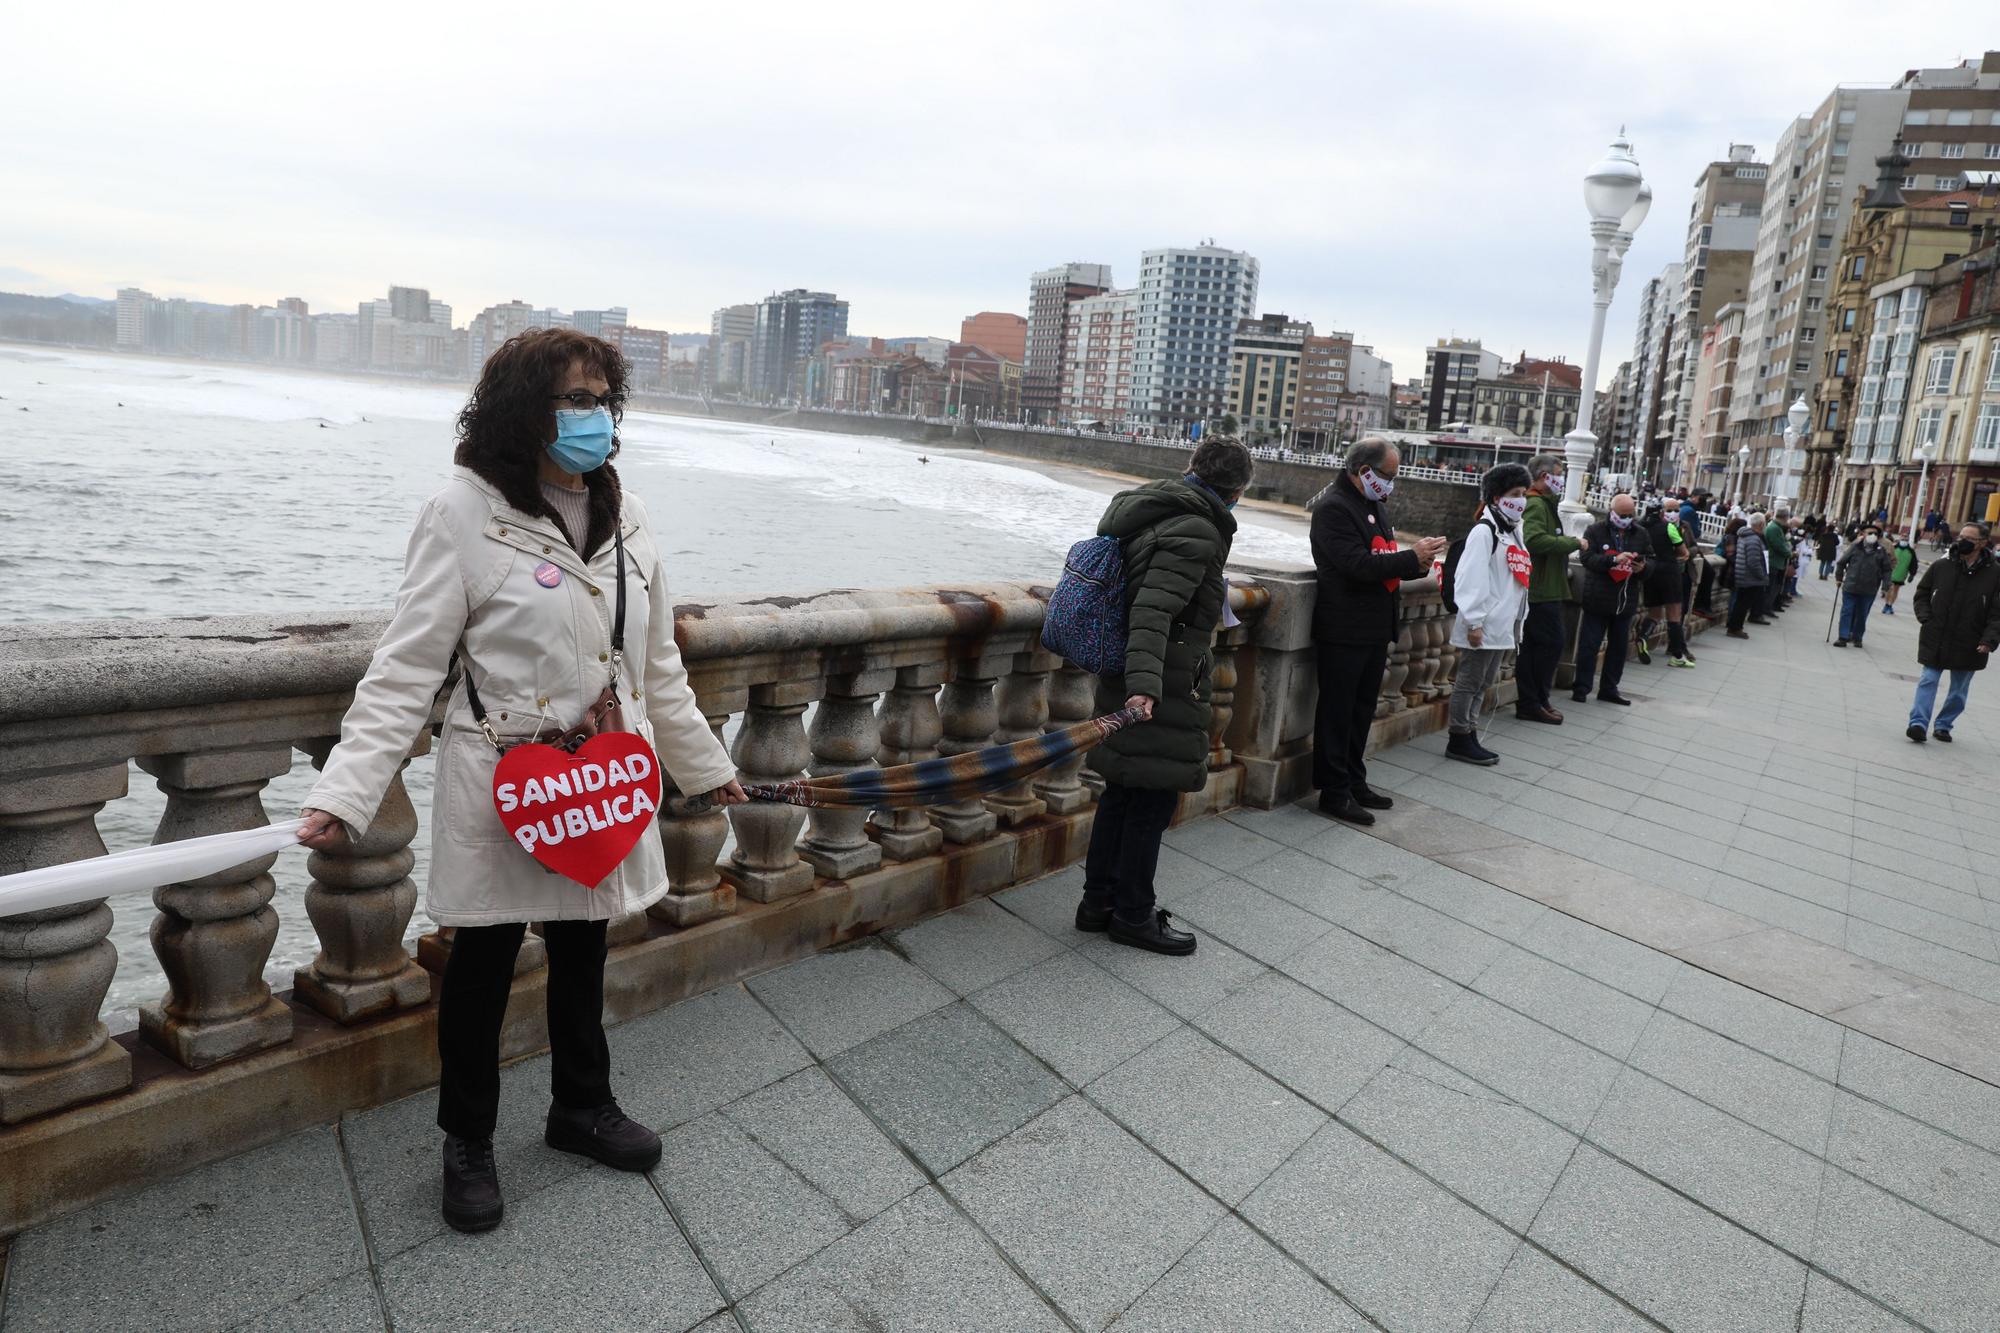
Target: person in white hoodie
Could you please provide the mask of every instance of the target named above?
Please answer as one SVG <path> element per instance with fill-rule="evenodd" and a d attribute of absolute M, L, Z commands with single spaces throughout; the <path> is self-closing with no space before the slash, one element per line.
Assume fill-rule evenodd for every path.
<path fill-rule="evenodd" d="M 1448 711 L 1449 738 L 1446 753 L 1453 759 L 1485 766 L 1496 764 L 1500 756 L 1479 743 L 1478 722 L 1486 691 L 1498 677 L 1507 652 L 1516 648 L 1527 603 L 1532 562 L 1520 530 L 1532 479 L 1523 465 L 1508 463 L 1490 468 L 1481 479 L 1482 511 L 1468 534 L 1453 573 L 1453 599 L 1457 608 L 1449 642 L 1461 650 Z"/>

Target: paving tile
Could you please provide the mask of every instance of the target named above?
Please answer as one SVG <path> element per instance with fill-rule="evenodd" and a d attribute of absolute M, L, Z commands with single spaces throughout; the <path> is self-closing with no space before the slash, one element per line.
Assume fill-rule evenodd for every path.
<path fill-rule="evenodd" d="M 492 1231 L 471 1236 L 448 1231 L 381 1264 L 381 1279 L 396 1329 L 693 1328 L 725 1304 L 644 1175 L 595 1170 L 559 1183 L 519 1203 L 510 1198 L 504 1221 Z"/>
<path fill-rule="evenodd" d="M 1617 1076 L 1619 1062 L 1479 995 L 1468 992 L 1413 1039 L 1420 1048 L 1443 1063 L 1555 1121 L 1573 1132 L 1581 1132 Z"/>
<path fill-rule="evenodd" d="M 1835 1168 L 1829 1168 L 1824 1183 L 1811 1259 L 1814 1264 L 1921 1324 L 1944 1333 L 1988 1333 L 2000 1325 L 2000 1249 Z"/>
<path fill-rule="evenodd" d="M 2000 965 L 1956 948 L 1949 947 L 1850 915 L 1844 944 L 1848 951 L 1990 1002 L 2000 999 Z M 1968 943 L 1979 943 L 1970 939 L 1973 928 L 1967 927 Z"/>
<path fill-rule="evenodd" d="M 714 990 L 618 1026 L 609 1035 L 615 1069 L 613 1082 L 627 1113 L 659 1131 L 686 1122 L 811 1064 L 811 1056 L 757 1000 L 739 984 Z M 543 1103 L 534 1122 L 536 1134 L 547 1104 Z M 503 1109 L 506 1075 L 503 1071 Z"/>
<path fill-rule="evenodd" d="M 1365 1313 L 1389 1328 L 1464 1330 L 1509 1262 L 1517 1243 L 1513 1235 L 1338 1123 L 1331 1123 L 1259 1189 L 1240 1209 L 1244 1217 L 1278 1242 Z"/>
<path fill-rule="evenodd" d="M 1235 1206 L 1326 1122 L 1327 1116 L 1201 1034 L 1182 1027 L 1090 1084 L 1085 1091 L 1094 1102 L 1147 1144 L 1225 1202 Z"/>
<path fill-rule="evenodd" d="M 1069 1089 L 1028 1052 L 963 1002 L 934 1012 L 835 1058 L 830 1067 L 850 1093 L 934 1174 L 942 1174 L 1032 1118 L 1065 1095 Z"/>
<path fill-rule="evenodd" d="M 1970 899 L 1979 915 L 1971 919 L 1944 913 L 1857 886 L 1850 888 L 1848 910 L 1854 917 L 1991 962 L 1995 957 L 1992 933 L 1986 924 L 1983 903 Z"/>
<path fill-rule="evenodd" d="M 923 1184 L 922 1174 L 818 1066 L 806 1069 L 721 1109 L 728 1119 L 836 1204 L 855 1224 L 875 1215 Z"/>
<path fill-rule="evenodd" d="M 1223 1045 L 1325 1109 L 1337 1110 L 1406 1046 L 1403 1039 L 1373 1025 L 1286 976 L 1267 972 L 1238 994 L 1202 1014 L 1196 1024 Z"/>
<path fill-rule="evenodd" d="M 1136 1300 L 1189 1251 L 1222 1215 L 1221 1207 L 1083 1099 L 1072 1096 L 950 1173 L 941 1183 L 1028 1276 L 1077 1324 L 1096 1330 Z"/>
<path fill-rule="evenodd" d="M 969 994 L 1054 954 L 1063 944 L 984 898 L 890 934 L 886 937 L 893 947 L 960 996 Z"/>
<path fill-rule="evenodd" d="M 1604 834 L 1552 820 L 1555 826 L 1536 831 L 1536 842 L 1446 854 L 1436 861 L 1537 902 L 1546 902 L 1573 890 L 1580 874 L 1595 867 L 1583 857 L 1604 844 Z M 1566 850 L 1564 843 L 1574 838 L 1578 852 Z M 1533 821 L 1522 819 L 1523 826 L 1533 827 Z"/>
<path fill-rule="evenodd" d="M 1822 1153 L 1831 1116 L 1834 1085 L 1665 1012 L 1658 1014 L 1629 1057 L 1629 1063 L 1668 1084 L 1813 1154 Z"/>
<path fill-rule="evenodd" d="M 1726 874 L 1717 876 L 1707 898 L 1713 904 L 1836 948 L 1844 947 L 1848 917 L 1843 910 L 1823 906 Z"/>
<path fill-rule="evenodd" d="M 1196 889 L 1176 899 L 1172 910 L 1241 952 L 1270 964 L 1290 956 L 1331 929 L 1330 922 L 1241 880 L 1232 878 Z"/>
<path fill-rule="evenodd" d="M 1294 848 L 1246 868 L 1238 877 L 1300 908 L 1330 920 L 1337 920 L 1341 905 L 1364 893 L 1381 891 L 1372 881 Z"/>
<path fill-rule="evenodd" d="M 1681 949 L 1676 956 L 1705 970 L 1719 974 L 1749 987 L 1824 1016 L 1873 999 L 1907 992 L 1922 984 L 1922 979 L 1785 930 L 1774 929 Z"/>
<path fill-rule="evenodd" d="M 1989 1150 L 2000 1153 L 2000 1088 L 1973 1078 L 1957 1070 L 1858 1032 L 1848 1031 L 1839 1066 L 1840 1085 Z"/>
<path fill-rule="evenodd" d="M 1343 928 L 1464 985 L 1471 983 L 1507 948 L 1506 942 L 1384 887 L 1371 894 L 1361 894 L 1341 909 L 1336 919 Z"/>
<path fill-rule="evenodd" d="M 1200 819 L 1169 829 L 1163 837 L 1163 844 L 1224 871 L 1233 873 L 1284 850 L 1286 844 L 1226 819 Z"/>
<path fill-rule="evenodd" d="M 1296 803 L 1265 810 L 1239 806 L 1225 812 L 1222 818 L 1287 846 L 1296 846 L 1322 834 L 1328 826 L 1328 820 L 1304 803 Z"/>
<path fill-rule="evenodd" d="M 1344 930 L 1336 929 L 1279 965 L 1282 971 L 1352 1011 L 1404 1038 L 1413 1037 L 1465 991 L 1457 983 Z"/>
<path fill-rule="evenodd" d="M 1553 911 L 1519 939 L 1520 946 L 1651 1004 L 1656 1004 L 1682 966 L 1674 957 L 1624 939 L 1587 922 Z"/>
<path fill-rule="evenodd" d="M 1229 947 L 1220 939 L 1197 926 L 1198 948 L 1192 955 L 1168 956 L 1121 944 L 1104 935 L 1091 936 L 1077 946 L 1078 954 L 1108 971 L 1180 1017 L 1190 1018 L 1235 995 L 1268 971 L 1264 964 Z"/>
<path fill-rule="evenodd" d="M 1938 985 L 1927 985 L 1841 1010 L 1834 1016 L 1844 1025 L 1945 1064 L 1992 1084 L 2000 1085 L 2000 1006 Z"/>
<path fill-rule="evenodd" d="M 749 979 L 746 984 L 816 1056 L 827 1058 L 953 1001 L 952 992 L 872 937 L 852 946 L 821 953 Z"/>
<path fill-rule="evenodd" d="M 1574 1151 L 1578 1139 L 1523 1106 L 1469 1080 L 1413 1048 L 1404 1052 L 1341 1109 L 1339 1118 L 1465 1200 L 1517 1230 L 1525 1230 Z"/>
<path fill-rule="evenodd" d="M 1532 1239 L 1668 1327 L 1762 1333 L 1792 1326 L 1804 1292 L 1805 1266 L 1670 1190 L 1586 1146 L 1580 1149 L 1529 1232 Z"/>
<path fill-rule="evenodd" d="M 1544 916 L 1548 910 L 1536 901 L 1447 865 L 1432 863 L 1421 869 L 1405 875 L 1387 874 L 1377 877 L 1376 882 L 1468 925 L 1505 940 L 1514 940 Z"/>
<path fill-rule="evenodd" d="M 731 1300 L 750 1293 L 775 1276 L 846 1234 L 853 1225 L 840 1207 L 726 1117 L 715 1114 L 682 1126 L 663 1136 L 663 1157 L 653 1175 L 680 1222 Z"/>
<path fill-rule="evenodd" d="M 971 997 L 970 1003 L 1064 1078 L 1080 1087 L 1167 1033 L 1179 1023 L 1173 1014 L 1085 959 L 1067 951 Z"/>
<path fill-rule="evenodd" d="M 1554 1330 L 1590 1330 L 1594 1333 L 1618 1333 L 1650 1329 L 1655 1327 L 1600 1288 L 1553 1261 L 1527 1244 L 1522 1244 L 1472 1325 L 1473 1333 L 1550 1333 Z"/>
<path fill-rule="evenodd" d="M 1707 1105 L 1636 1070 L 1626 1068 L 1598 1110 L 1587 1134 L 1591 1141 L 1646 1174 L 1677 1189 L 1786 1250 L 1802 1255 L 1809 1247 L 1823 1164 L 1818 1157 Z"/>
<path fill-rule="evenodd" d="M 372 1276 L 365 1270 L 300 1296 L 243 1323 L 230 1326 L 230 1333 L 385 1333 L 387 1326 L 381 1301 Z"/>
<path fill-rule="evenodd" d="M 762 1333 L 880 1333 L 890 1329 L 945 1333 L 957 1330 L 993 1330 L 997 1333 L 1063 1333 L 1064 1323 L 935 1189 L 927 1186 L 754 1294 L 739 1306 L 747 1327 Z"/>
<path fill-rule="evenodd" d="M 1653 1012 L 1651 1007 L 1619 991 L 1522 949 L 1510 948 L 1471 984 L 1474 990 L 1621 1060 L 1632 1048 Z"/>
<path fill-rule="evenodd" d="M 995 894 L 988 900 L 1039 929 L 1062 945 L 1073 945 L 1084 936 L 1074 928 L 1075 911 L 1081 900 L 1084 875 L 1081 866 L 1072 866 L 1059 872 Z"/>
<path fill-rule="evenodd" d="M 1918 1328 L 1864 1296 L 1817 1271 L 1809 1271 L 1805 1301 L 1801 1310 L 1798 1333 L 1902 1333 Z"/>
<path fill-rule="evenodd" d="M 1359 1333 L 1369 1327 L 1353 1308 L 1234 1217 L 1227 1217 L 1115 1322 L 1119 1333 L 1265 1333 L 1276 1328 L 1304 1333 Z"/>
<path fill-rule="evenodd" d="M 1370 878 L 1384 872 L 1411 873 L 1427 862 L 1425 857 L 1353 827 L 1329 821 L 1328 831 L 1300 845 L 1299 851 L 1362 878 Z"/>
<path fill-rule="evenodd" d="M 14 1237 L 6 1262 L 5 1327 L 10 1330 L 75 1330 L 86 1320 L 93 1331 L 224 1325 L 260 1315 L 365 1269 L 367 1264 L 334 1133 L 320 1127 L 129 1194 L 99 1202 Z M 246 1270 L 261 1275 L 258 1281 L 244 1281 Z"/>
<path fill-rule="evenodd" d="M 1826 1157 L 1836 1165 L 1992 1241 L 2000 1242 L 2000 1156 L 1952 1137 L 1901 1114 L 1843 1091 L 1837 1092 Z"/>

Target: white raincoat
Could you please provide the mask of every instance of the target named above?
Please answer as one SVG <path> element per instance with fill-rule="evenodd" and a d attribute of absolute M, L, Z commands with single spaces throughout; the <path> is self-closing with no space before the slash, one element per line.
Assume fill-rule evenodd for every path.
<path fill-rule="evenodd" d="M 398 767 L 424 725 L 455 650 L 476 683 L 490 722 L 506 740 L 553 735 L 576 724 L 610 679 L 611 635 L 618 577 L 616 543 L 606 539 L 587 565 L 550 518 L 522 514 L 471 469 L 456 466 L 446 487 L 424 505 L 412 534 L 395 611 L 344 718 L 341 738 L 305 806 L 336 815 L 356 838 L 367 830 Z M 497 754 L 473 722 L 462 681 L 451 694 L 436 762 L 427 911 L 441 925 L 608 918 L 641 910 L 668 890 L 661 841 L 650 829 L 606 880 L 590 889 L 545 869 L 512 840 L 497 816 L 491 792 Z M 668 782 L 688 795 L 708 792 L 738 776 L 732 762 L 697 708 L 674 637 L 673 614 L 658 548 L 640 502 L 627 491 L 619 517 L 626 553 L 625 654 L 618 684 L 626 723 L 655 747 Z"/>
<path fill-rule="evenodd" d="M 1531 559 L 1522 542 L 1519 523 L 1510 531 L 1498 533 L 1489 513 L 1472 526 L 1454 573 L 1453 597 L 1458 607 L 1449 642 L 1460 649 L 1471 648 L 1466 632 L 1474 627 L 1483 630 L 1482 650 L 1500 650 L 1518 647 L 1520 625 L 1526 613 Z"/>

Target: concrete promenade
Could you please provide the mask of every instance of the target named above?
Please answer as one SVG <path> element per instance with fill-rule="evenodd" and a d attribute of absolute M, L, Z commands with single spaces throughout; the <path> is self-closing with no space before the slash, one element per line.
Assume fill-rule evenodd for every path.
<path fill-rule="evenodd" d="M 424 1093 L 79 1212 L 14 1239 L 0 1292 L 4 1333 L 88 1329 L 1030 1330 L 1991 1330 L 2000 1326 L 2000 896 L 1988 868 L 2000 846 L 2000 672 L 1979 680 L 1952 747 L 1902 738 L 1914 666 L 1914 618 L 1876 616 L 1863 651 L 1823 645 L 1829 585 L 1807 580 L 1808 599 L 1748 643 L 1702 635 L 1696 671 L 1631 666 L 1632 709 L 1579 703 L 1563 728 L 1496 722 L 1494 770 L 1447 762 L 1435 735 L 1378 756 L 1372 771 L 1399 806 L 1369 833 L 1331 824 L 1307 808 L 1233 812 L 1171 831 L 1159 878 L 1164 899 L 1204 937 L 1191 960 L 1139 954 L 1070 928 L 1080 873 L 1073 869 L 883 937 L 787 966 L 615 1028 L 611 1040 L 623 1105 L 666 1135 L 665 1161 L 647 1178 L 587 1166 L 539 1144 L 546 1061 L 508 1068 L 498 1146 L 509 1216 L 486 1237 L 449 1234 L 437 1216 L 438 1138 Z"/>

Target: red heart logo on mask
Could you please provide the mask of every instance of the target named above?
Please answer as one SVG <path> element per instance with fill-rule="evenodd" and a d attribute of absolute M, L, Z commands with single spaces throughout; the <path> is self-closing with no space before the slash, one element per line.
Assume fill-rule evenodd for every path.
<path fill-rule="evenodd" d="M 494 799 L 499 818 L 516 842 L 541 864 L 586 887 L 597 887 L 619 866 L 651 824 L 660 802 L 661 786 L 658 759 L 650 746 L 635 732 L 604 732 L 587 740 L 573 755 L 549 745 L 522 744 L 502 754 L 494 775 Z"/>

